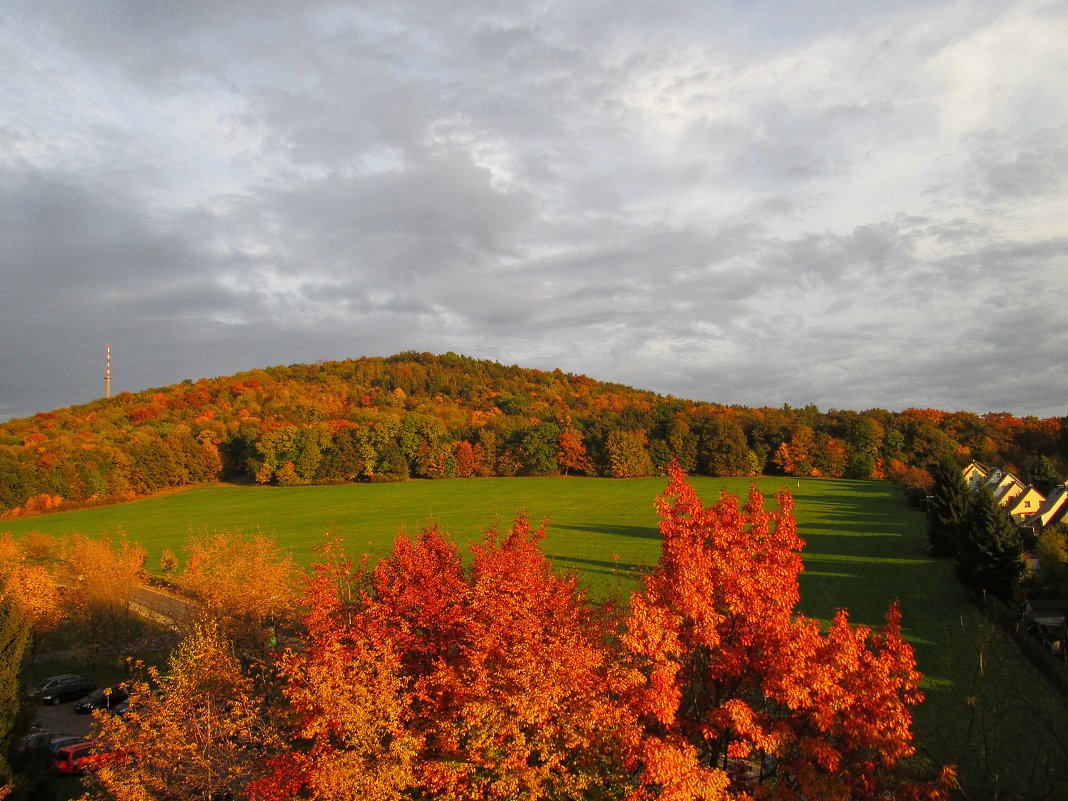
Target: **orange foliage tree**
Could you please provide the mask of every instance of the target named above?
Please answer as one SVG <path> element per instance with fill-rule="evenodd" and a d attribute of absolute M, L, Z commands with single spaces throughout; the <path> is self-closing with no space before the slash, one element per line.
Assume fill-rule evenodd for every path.
<path fill-rule="evenodd" d="M 292 738 L 296 748 L 271 760 L 269 775 L 252 786 L 252 798 L 281 801 L 295 797 L 323 799 L 393 799 L 413 783 L 415 757 L 420 741 L 410 730 L 399 652 L 369 594 L 368 577 L 362 566 L 356 571 L 332 544 L 326 551 L 327 560 L 318 565 L 306 589 L 306 633 L 300 648 L 286 654 L 282 666 L 286 696 L 293 711 Z"/>
<path fill-rule="evenodd" d="M 481 466 L 477 457 L 475 447 L 468 440 L 461 440 L 454 445 L 455 459 L 455 476 L 458 478 L 464 478 L 473 476 L 478 474 Z"/>
<path fill-rule="evenodd" d="M 591 464 L 580 432 L 572 428 L 567 428 L 560 433 L 557 444 L 557 462 L 565 475 L 571 474 L 584 475 L 591 472 Z"/>
<path fill-rule="evenodd" d="M 22 676 L 23 658 L 31 637 L 30 623 L 25 612 L 25 602 L 15 586 L 24 567 L 24 557 L 11 535 L 0 535 L 0 800 L 12 792 L 12 770 L 7 757 L 14 752 L 14 743 L 24 711 Z"/>
<path fill-rule="evenodd" d="M 129 710 L 125 715 L 97 714 L 98 741 L 109 755 L 101 760 L 97 768 L 87 773 L 90 799 L 114 801 L 177 801 L 247 797 L 247 786 L 265 773 L 264 755 L 280 750 L 279 733 L 269 714 L 265 714 L 253 685 L 227 640 L 213 623 L 196 627 L 171 656 L 166 673 L 152 668 L 127 684 L 130 692 Z"/>
<path fill-rule="evenodd" d="M 755 486 L 744 506 L 726 492 L 715 505 L 705 507 L 677 465 L 671 468 L 669 486 L 657 505 L 664 542 L 661 560 L 640 594 L 634 596 L 623 643 L 644 679 L 631 696 L 645 732 L 637 747 L 642 770 L 643 797 L 667 799 L 843 799 L 943 797 L 952 781 L 951 770 L 930 785 L 913 785 L 901 778 L 900 762 L 912 754 L 910 708 L 922 699 L 912 649 L 901 637 L 900 612 L 892 605 L 883 632 L 850 626 L 845 612 L 839 612 L 827 633 L 816 622 L 795 614 L 803 542 L 798 536 L 789 493 L 779 494 L 777 511 L 767 512 Z"/>
<path fill-rule="evenodd" d="M 297 718 L 300 749 L 276 762 L 276 776 L 256 787 L 258 798 L 282 798 L 299 791 L 313 799 L 409 797 L 504 799 L 579 798 L 628 781 L 621 759 L 636 731 L 628 708 L 612 699 L 626 676 L 607 644 L 605 624 L 585 600 L 573 577 L 558 577 L 538 545 L 545 532 L 519 517 L 506 537 L 492 531 L 474 551 L 472 567 L 465 571 L 458 550 L 433 527 L 417 539 L 399 538 L 392 554 L 369 573 L 338 562 L 321 567 L 310 587 L 307 643 L 286 660 L 287 695 Z"/>
<path fill-rule="evenodd" d="M 12 792 L 12 771 L 7 756 L 14 751 L 14 740 L 17 735 L 22 714 L 22 685 L 20 674 L 23 658 L 29 639 L 29 627 L 16 605 L 9 600 L 4 586 L 0 584 L 0 800 Z"/>
<path fill-rule="evenodd" d="M 12 602 L 16 605 L 28 624 L 31 637 L 30 642 L 31 657 L 35 654 L 37 643 L 40 636 L 54 630 L 63 618 L 60 591 L 53 576 L 43 567 L 32 565 L 22 565 L 15 569 L 8 578 L 5 590 Z"/>
<path fill-rule="evenodd" d="M 248 536 L 227 532 L 220 532 L 195 539 L 189 544 L 185 570 L 176 579 L 179 586 L 200 600 L 200 618 L 214 621 L 233 644 L 238 654 L 247 662 L 267 662 L 275 646 L 279 629 L 288 629 L 295 625 L 300 592 L 301 573 L 290 556 L 271 539 L 260 535 Z"/>
<path fill-rule="evenodd" d="M 66 550 L 63 569 L 67 589 L 63 597 L 64 603 L 88 648 L 93 651 L 109 650 L 115 653 L 124 653 L 139 631 L 135 595 L 144 578 L 144 567 L 147 553 L 141 545 L 129 542 L 123 533 L 116 544 L 108 538 L 97 540 L 77 535 L 71 537 Z"/>
<path fill-rule="evenodd" d="M 17 543 L 9 533 L 0 535 L 0 600 L 10 607 L 10 614 L 19 618 L 19 626 L 25 625 L 28 636 L 28 648 L 32 660 L 40 636 L 56 628 L 63 617 L 63 612 L 59 587 L 51 573 L 39 564 L 32 564 L 26 546 L 28 539 L 39 544 L 46 538 L 40 536 L 23 538 L 23 542 Z"/>

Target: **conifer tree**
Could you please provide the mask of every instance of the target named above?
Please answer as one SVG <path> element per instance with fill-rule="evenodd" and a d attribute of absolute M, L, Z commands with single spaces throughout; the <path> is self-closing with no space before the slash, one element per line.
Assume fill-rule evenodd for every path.
<path fill-rule="evenodd" d="M 927 529 L 930 552 L 935 556 L 955 556 L 961 527 L 973 499 L 973 495 L 964 479 L 962 471 L 951 463 L 940 463 L 933 471 L 934 486 L 927 501 Z"/>
<path fill-rule="evenodd" d="M 957 550 L 957 573 L 962 582 L 976 591 L 985 591 L 1002 598 L 1008 598 L 1022 572 L 1022 540 L 1018 530 L 1007 513 L 986 487 L 980 487 L 972 501 L 962 523 Z"/>

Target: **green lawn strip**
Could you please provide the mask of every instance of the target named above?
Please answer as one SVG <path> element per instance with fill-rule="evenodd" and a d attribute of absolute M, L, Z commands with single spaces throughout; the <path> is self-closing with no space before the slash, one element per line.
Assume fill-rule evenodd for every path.
<path fill-rule="evenodd" d="M 1065 704 L 1023 663 L 962 592 L 949 563 L 928 557 L 923 514 L 905 505 L 896 487 L 884 482 L 760 478 L 757 484 L 767 497 L 784 485 L 794 496 L 801 535 L 806 541 L 800 612 L 827 622 L 838 608 L 848 608 L 852 623 L 879 626 L 892 599 L 900 599 L 906 637 L 914 645 L 928 700 L 915 712 L 915 729 L 921 755 L 935 763 L 959 762 L 964 782 L 976 798 L 999 797 L 1057 798 L 1043 789 L 1068 783 Z M 505 532 L 517 512 L 526 512 L 535 523 L 549 519 L 544 549 L 560 569 L 573 570 L 594 599 L 625 597 L 638 586 L 640 574 L 657 563 L 660 543 L 652 500 L 666 487 L 666 479 L 522 478 L 288 488 L 224 485 L 199 488 L 136 502 L 0 523 L 17 536 L 35 530 L 61 537 L 76 532 L 91 536 L 125 534 L 149 549 L 149 568 L 156 570 L 164 547 L 178 552 L 181 570 L 183 545 L 196 534 L 226 531 L 272 536 L 302 564 L 310 564 L 327 531 L 342 538 L 351 554 L 386 555 L 398 530 L 414 534 L 433 521 L 465 548 L 494 524 Z M 751 480 L 695 478 L 694 485 L 706 502 L 713 502 L 724 488 L 744 498 Z"/>

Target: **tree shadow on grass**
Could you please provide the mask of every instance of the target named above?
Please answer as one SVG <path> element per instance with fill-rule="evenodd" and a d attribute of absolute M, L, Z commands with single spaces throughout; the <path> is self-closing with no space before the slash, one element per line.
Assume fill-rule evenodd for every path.
<path fill-rule="evenodd" d="M 826 536 L 864 536 L 901 537 L 907 535 L 909 530 L 907 526 L 901 523 L 893 522 L 882 522 L 872 515 L 844 513 L 829 519 L 825 518 L 812 525 L 812 529 L 826 532 Z"/>
<path fill-rule="evenodd" d="M 806 566 L 811 563 L 860 564 L 907 565 L 921 566 L 929 564 L 929 560 L 923 558 L 905 557 L 889 554 L 883 549 L 861 552 L 843 552 L 839 549 L 833 553 L 817 552 L 807 547 L 801 554 Z"/>
<path fill-rule="evenodd" d="M 818 501 L 805 507 L 802 514 L 811 517 L 811 522 L 801 522 L 799 533 L 806 542 L 806 551 L 858 558 L 865 561 L 899 560 L 905 558 L 927 561 L 925 543 L 916 534 L 916 522 L 907 515 L 871 509 L 865 499 L 846 495 L 829 495 L 820 497 Z"/>
<path fill-rule="evenodd" d="M 818 561 L 859 564 L 865 563 L 873 565 L 910 565 L 918 567 L 929 564 L 929 557 L 924 550 L 912 547 L 908 544 L 885 538 L 873 537 L 831 537 L 807 534 L 803 531 L 801 535 L 807 542 L 801 556 L 807 564 Z"/>
<path fill-rule="evenodd" d="M 563 564 L 572 565 L 585 572 L 594 572 L 609 575 L 617 575 L 627 577 L 637 577 L 649 574 L 653 568 L 649 565 L 606 560 L 600 560 L 555 554 L 545 554 L 556 564 Z"/>
<path fill-rule="evenodd" d="M 605 525 L 565 525 L 550 523 L 549 530 L 573 531 L 587 533 L 596 533 L 627 537 L 661 540 L 661 534 L 655 526 L 644 527 L 640 526 Z"/>
<path fill-rule="evenodd" d="M 887 512 L 887 500 L 882 497 L 869 498 L 862 495 L 855 495 L 840 493 L 828 493 L 797 502 L 797 506 L 817 514 L 825 510 L 835 517 L 846 519 L 864 518 L 874 521 L 888 521 L 887 527 L 899 531 L 908 530 L 908 523 L 898 514 Z"/>

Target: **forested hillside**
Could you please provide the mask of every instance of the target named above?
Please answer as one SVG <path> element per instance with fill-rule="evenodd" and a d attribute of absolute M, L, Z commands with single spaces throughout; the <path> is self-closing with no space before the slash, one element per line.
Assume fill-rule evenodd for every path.
<path fill-rule="evenodd" d="M 889 477 L 918 487 L 930 482 L 929 470 L 941 461 L 975 459 L 1005 466 L 1037 480 L 1064 473 L 1068 464 L 1067 418 L 1043 419 L 922 409 L 820 412 L 815 406 L 753 409 L 684 400 L 558 371 L 544 372 L 459 356 L 404 353 L 397 356 L 275 367 L 119 396 L 0 424 L 0 514 L 23 514 L 71 504 L 128 498 L 191 483 L 226 479 L 288 484 L 489 476 L 579 474 L 625 477 L 662 474 L 674 456 L 689 473 L 725 476 L 767 473 L 803 476 Z"/>

